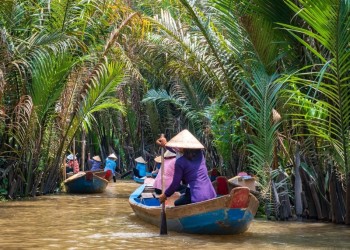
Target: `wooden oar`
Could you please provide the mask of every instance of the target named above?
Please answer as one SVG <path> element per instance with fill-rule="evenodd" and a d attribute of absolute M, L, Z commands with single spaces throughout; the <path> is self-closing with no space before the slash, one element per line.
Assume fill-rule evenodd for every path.
<path fill-rule="evenodd" d="M 167 224 L 166 217 L 165 204 L 165 200 L 162 204 L 161 218 L 160 231 L 160 235 L 166 235 L 167 233 Z M 165 187 L 164 172 L 164 147 L 161 147 L 161 169 L 162 175 L 161 173 L 162 190 L 163 195 L 165 191 Z M 164 137 L 164 134 L 161 134 L 161 137 Z"/>

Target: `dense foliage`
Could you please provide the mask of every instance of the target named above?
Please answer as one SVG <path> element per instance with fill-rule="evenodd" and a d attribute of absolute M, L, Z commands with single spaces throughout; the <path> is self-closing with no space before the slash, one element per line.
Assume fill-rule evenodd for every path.
<path fill-rule="evenodd" d="M 349 23 L 350 3 L 345 0 L 294 1 L 290 0 L 197 0 L 133 1 L 111 0 L 4 0 L 0 4 L 0 112 L 0 192 L 9 198 L 53 192 L 62 180 L 62 166 L 67 153 L 77 153 L 83 170 L 87 152 L 98 154 L 104 158 L 110 153 L 117 153 L 123 172 L 131 169 L 135 158 L 141 155 L 152 165 L 152 159 L 159 152 L 154 142 L 161 132 L 169 138 L 186 127 L 206 145 L 206 156 L 209 168 L 217 167 L 222 174 L 231 177 L 244 170 L 259 178 L 261 198 L 268 217 L 273 216 L 279 219 L 288 219 L 294 215 L 321 219 L 350 224 L 350 157 L 350 87 L 348 74 L 350 34 Z"/>

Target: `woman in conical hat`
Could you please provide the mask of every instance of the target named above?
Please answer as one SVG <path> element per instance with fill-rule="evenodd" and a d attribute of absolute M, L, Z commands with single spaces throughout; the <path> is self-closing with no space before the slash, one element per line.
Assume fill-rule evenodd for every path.
<path fill-rule="evenodd" d="M 113 181 L 116 182 L 116 172 L 115 172 L 117 167 L 117 163 L 116 160 L 118 159 L 116 155 L 113 153 L 111 154 L 106 158 L 105 163 L 104 171 L 107 172 L 109 169 L 112 173 L 113 177 Z"/>
<path fill-rule="evenodd" d="M 154 169 L 151 174 L 152 174 L 152 177 L 155 178 L 158 174 L 161 167 L 161 156 L 156 156 L 154 159 L 155 164 Z"/>
<path fill-rule="evenodd" d="M 158 139 L 156 144 L 170 148 L 182 149 L 183 155 L 176 160 L 173 180 L 171 184 L 159 198 L 162 203 L 175 192 L 180 187 L 182 179 L 189 187 L 185 194 L 175 201 L 175 206 L 198 202 L 214 198 L 216 197 L 216 193 L 209 178 L 204 155 L 201 150 L 205 147 L 187 130 L 183 130 L 168 142 L 164 137 Z"/>
<path fill-rule="evenodd" d="M 163 174 L 164 182 L 164 189 L 167 189 L 170 185 L 172 183 L 175 169 L 176 154 L 168 150 L 164 153 L 164 176 Z M 153 188 L 154 186 L 156 194 L 161 194 L 162 192 L 162 172 L 161 168 L 160 168 L 158 173 L 153 184 Z M 184 187 L 180 187 L 181 190 Z"/>
<path fill-rule="evenodd" d="M 147 167 L 146 163 L 147 163 L 143 158 L 142 156 L 138 157 L 134 160 L 137 162 L 136 167 L 132 170 L 134 171 L 134 175 L 139 178 L 142 178 L 146 176 L 147 171 Z"/>
<path fill-rule="evenodd" d="M 154 158 L 155 164 L 156 164 L 155 169 L 156 170 L 152 171 L 152 177 L 156 177 L 158 174 L 161 167 L 161 156 L 158 156 Z M 168 150 L 166 150 L 166 152 L 164 154 L 164 159 L 166 159 L 176 157 L 176 154 Z M 173 174 L 172 175 L 173 177 Z"/>
<path fill-rule="evenodd" d="M 90 153 L 88 153 L 88 167 L 89 169 L 87 170 L 94 171 L 100 171 L 101 169 L 101 158 L 97 155 L 93 156 L 91 160 L 90 157 Z"/>

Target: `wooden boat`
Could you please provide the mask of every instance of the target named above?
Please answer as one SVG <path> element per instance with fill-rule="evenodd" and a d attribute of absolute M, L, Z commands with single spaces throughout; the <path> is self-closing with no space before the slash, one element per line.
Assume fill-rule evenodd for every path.
<path fill-rule="evenodd" d="M 138 178 L 140 177 L 134 176 L 133 178 L 136 183 L 143 184 L 145 179 L 146 179 L 146 177 Z"/>
<path fill-rule="evenodd" d="M 91 171 L 88 171 L 84 172 L 79 172 L 68 178 L 67 178 L 64 182 L 66 188 L 66 192 L 71 193 L 82 193 L 86 194 L 93 193 L 100 193 L 104 192 L 108 184 L 108 180 L 97 175 L 93 172 Z"/>
<path fill-rule="evenodd" d="M 255 196 L 250 193 L 249 188 L 245 187 L 235 187 L 228 194 L 219 196 L 213 199 L 181 206 L 173 206 L 173 201 L 178 197 L 168 198 L 166 205 L 166 214 L 168 230 L 186 233 L 201 234 L 217 234 L 222 235 L 243 233 L 248 229 L 257 211 L 259 202 Z M 160 227 L 161 219 L 161 207 L 158 199 L 153 191 L 153 188 L 144 184 L 135 190 L 129 198 L 129 202 L 136 215 L 145 221 Z"/>
<path fill-rule="evenodd" d="M 145 175 L 143 176 L 139 176 L 141 175 L 137 176 L 135 170 L 136 169 L 132 169 L 134 170 L 133 180 L 137 183 L 142 184 L 144 184 L 145 180 L 146 179 L 151 177 L 152 175 L 152 173 L 150 172 L 145 172 Z"/>
<path fill-rule="evenodd" d="M 143 184 L 145 179 L 148 177 L 151 177 L 152 173 L 148 172 L 147 173 L 147 168 L 146 164 L 142 163 L 137 163 L 136 167 L 134 168 L 133 169 L 133 174 L 134 172 L 133 179 L 136 183 Z"/>

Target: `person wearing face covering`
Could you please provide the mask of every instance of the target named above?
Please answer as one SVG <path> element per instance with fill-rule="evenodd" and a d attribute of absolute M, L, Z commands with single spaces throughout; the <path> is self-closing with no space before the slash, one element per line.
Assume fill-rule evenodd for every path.
<path fill-rule="evenodd" d="M 214 198 L 216 197 L 216 193 L 208 175 L 208 171 L 206 165 L 205 158 L 202 151 L 205 147 L 187 130 L 183 130 L 168 142 L 163 136 L 157 140 L 157 144 L 163 147 L 177 149 L 178 151 L 182 151 L 183 155 L 176 159 L 174 175 L 172 182 L 168 188 L 159 197 L 160 202 L 162 203 L 176 191 L 181 186 L 181 181 L 188 186 L 185 193 L 179 199 L 174 202 L 175 207 L 176 206 L 199 202 Z"/>
<path fill-rule="evenodd" d="M 151 172 L 152 176 L 152 177 L 156 178 L 156 177 L 158 174 L 160 170 L 161 166 L 161 156 L 158 156 L 154 158 L 155 166 L 153 171 Z"/>
<path fill-rule="evenodd" d="M 162 169 L 159 169 L 159 171 L 154 181 L 153 186 L 154 187 L 157 194 L 161 194 L 162 192 L 162 178 L 164 178 L 165 189 L 169 187 L 173 180 L 173 179 L 175 168 L 176 154 L 168 150 L 164 153 L 164 175 L 162 175 Z"/>

